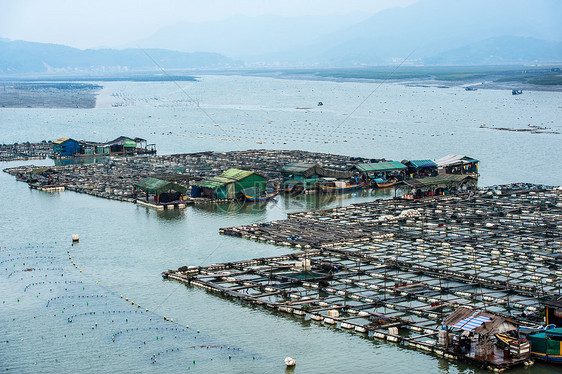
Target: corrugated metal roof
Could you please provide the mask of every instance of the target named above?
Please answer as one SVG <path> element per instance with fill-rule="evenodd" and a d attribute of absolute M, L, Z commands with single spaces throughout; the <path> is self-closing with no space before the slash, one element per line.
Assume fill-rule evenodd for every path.
<path fill-rule="evenodd" d="M 460 155 L 450 154 L 434 161 L 440 167 L 454 165 L 459 165 L 466 164 L 474 162 L 479 162 L 479 160 L 474 159 L 465 155 Z"/>
<path fill-rule="evenodd" d="M 409 162 L 413 167 L 417 168 L 426 167 L 434 167 L 438 166 L 436 163 L 431 160 L 408 160 L 408 164 Z"/>
<path fill-rule="evenodd" d="M 280 170 L 284 174 L 290 174 L 300 176 L 307 178 L 316 175 L 323 177 L 347 178 L 353 175 L 354 173 L 350 171 L 335 170 L 331 169 L 324 168 L 318 164 L 308 163 L 292 163 L 285 166 Z"/>
<path fill-rule="evenodd" d="M 405 165 L 397 161 L 386 161 L 388 162 L 370 163 L 361 163 L 354 166 L 359 170 L 365 172 L 372 172 L 377 171 L 381 172 L 384 171 L 401 170 L 407 168 Z"/>
<path fill-rule="evenodd" d="M 237 182 L 253 174 L 255 172 L 231 168 L 227 170 L 218 176 L 213 177 L 202 181 L 197 184 L 199 187 L 203 187 L 212 189 L 216 189 L 221 187 L 229 183 Z"/>
<path fill-rule="evenodd" d="M 317 164 L 309 163 L 291 163 L 291 164 L 284 166 L 281 170 L 282 173 L 300 175 L 307 177 L 318 173 L 314 172 L 318 166 Z"/>
<path fill-rule="evenodd" d="M 70 138 L 66 137 L 62 137 L 60 138 L 53 142 L 53 143 L 57 144 L 61 144 L 69 140 L 73 140 Z"/>
<path fill-rule="evenodd" d="M 460 182 L 466 179 L 476 179 L 470 175 L 454 174 L 443 174 L 433 177 L 428 177 L 402 181 L 407 185 L 411 187 L 417 188 L 433 186 L 447 186 L 451 184 Z"/>
<path fill-rule="evenodd" d="M 175 183 L 151 177 L 148 177 L 133 185 L 136 187 L 145 191 L 152 193 L 159 194 L 167 191 L 171 189 L 183 193 L 184 193 L 188 190 L 186 188 Z"/>

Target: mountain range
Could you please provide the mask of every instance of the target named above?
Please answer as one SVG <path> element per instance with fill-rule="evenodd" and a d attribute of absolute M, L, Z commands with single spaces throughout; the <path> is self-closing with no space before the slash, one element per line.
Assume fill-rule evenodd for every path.
<path fill-rule="evenodd" d="M 120 50 L 112 49 L 92 49 L 82 50 L 61 45 L 20 41 L 14 41 L 0 40 L 0 73 L 5 74 L 40 73 L 87 73 L 91 74 L 132 73 L 142 71 L 158 71 L 160 67 L 168 69 L 222 68 L 242 67 L 241 61 L 235 61 L 218 53 L 202 52 L 191 53 L 161 49 L 146 49 L 132 48 Z"/>
<path fill-rule="evenodd" d="M 421 0 L 403 8 L 390 8 L 373 15 L 354 13 L 343 16 L 320 16 L 294 17 L 267 15 L 254 17 L 237 16 L 219 21 L 196 23 L 182 23 L 163 28 L 148 38 L 131 43 L 124 49 L 99 49 L 81 50 L 59 45 L 0 40 L 0 73 L 10 73 L 74 71 L 114 72 L 156 69 L 156 63 L 167 69 L 251 67 L 321 67 L 389 65 L 399 63 L 414 65 L 555 64 L 562 62 L 562 27 L 558 17 L 562 12 L 562 0 L 458 0 Z"/>

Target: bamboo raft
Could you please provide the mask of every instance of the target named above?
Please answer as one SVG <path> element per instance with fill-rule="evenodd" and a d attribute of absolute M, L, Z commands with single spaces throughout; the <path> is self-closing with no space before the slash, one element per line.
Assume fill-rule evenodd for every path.
<path fill-rule="evenodd" d="M 327 210 L 293 214 L 286 220 L 248 226 L 221 229 L 221 233 L 305 249 L 291 254 L 201 267 L 184 267 L 162 273 L 165 277 L 201 287 L 226 297 L 258 305 L 285 314 L 352 331 L 369 338 L 378 338 L 435 354 L 444 358 L 468 361 L 498 372 L 515 365 L 531 365 L 529 358 L 501 358 L 498 353 L 485 358 L 461 354 L 439 344 L 438 335 L 443 319 L 461 306 L 488 310 L 512 318 L 525 325 L 539 325 L 540 301 L 545 297 L 560 294 L 562 286 L 562 191 L 558 189 L 505 189 L 482 190 L 470 198 L 451 197 L 432 201 L 383 200 Z"/>

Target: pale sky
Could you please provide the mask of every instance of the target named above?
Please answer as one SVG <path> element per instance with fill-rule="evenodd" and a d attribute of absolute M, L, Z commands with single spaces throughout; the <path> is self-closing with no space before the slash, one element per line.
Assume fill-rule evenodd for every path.
<path fill-rule="evenodd" d="M 410 5 L 418 0 L 187 0 L 183 1 L 179 0 L 0 0 L 0 38 L 48 43 L 63 44 L 78 48 L 116 47 L 148 37 L 162 27 L 182 22 L 202 22 L 222 19 L 239 14 L 250 16 L 257 16 L 265 14 L 273 14 L 290 16 L 347 14 L 353 12 L 376 13 L 386 8 Z"/>

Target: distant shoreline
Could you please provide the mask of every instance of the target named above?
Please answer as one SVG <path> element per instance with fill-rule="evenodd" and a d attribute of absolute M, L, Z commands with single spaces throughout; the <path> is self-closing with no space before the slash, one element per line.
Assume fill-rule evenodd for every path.
<path fill-rule="evenodd" d="M 562 73 L 555 67 L 492 66 L 494 67 L 406 67 L 395 70 L 391 67 L 315 69 L 243 69 L 190 71 L 188 76 L 185 72 L 174 71 L 167 75 L 159 73 L 141 73 L 119 76 L 52 76 L 0 77 L 0 108 L 71 108 L 90 109 L 95 107 L 97 95 L 103 87 L 98 83 L 105 82 L 123 81 L 142 82 L 197 81 L 197 76 L 210 75 L 261 77 L 280 79 L 339 82 L 381 83 L 397 84 L 415 87 L 440 88 L 462 87 L 474 90 L 480 89 L 513 90 L 553 92 L 562 92 Z"/>

